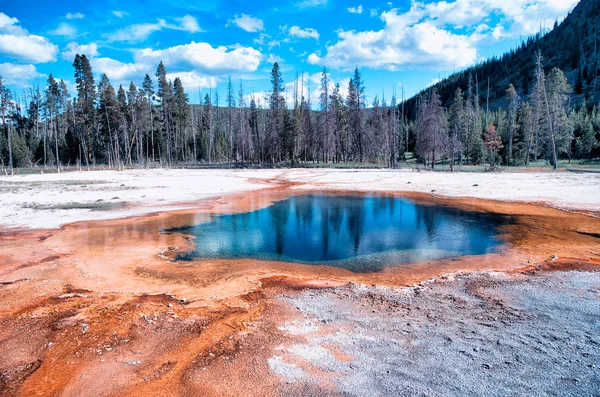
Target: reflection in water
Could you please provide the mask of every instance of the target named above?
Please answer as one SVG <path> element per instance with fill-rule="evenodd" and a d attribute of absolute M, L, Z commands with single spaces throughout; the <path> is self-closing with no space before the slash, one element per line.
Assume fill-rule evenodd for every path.
<path fill-rule="evenodd" d="M 355 271 L 376 271 L 386 266 L 467 255 L 477 255 L 492 252 L 501 244 L 497 237 L 497 227 L 507 221 L 503 217 L 467 212 L 440 206 L 417 204 L 405 199 L 386 196 L 371 196 L 365 197 L 305 195 L 290 198 L 263 209 L 246 213 L 217 216 L 210 222 L 176 230 L 196 237 L 197 248 L 192 252 L 179 258 L 184 260 L 204 258 L 253 258 L 269 260 L 278 260 L 343 267 Z"/>

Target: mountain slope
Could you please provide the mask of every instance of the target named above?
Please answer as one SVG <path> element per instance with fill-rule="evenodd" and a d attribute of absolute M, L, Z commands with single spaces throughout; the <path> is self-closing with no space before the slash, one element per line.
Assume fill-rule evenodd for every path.
<path fill-rule="evenodd" d="M 587 103 L 598 103 L 600 99 L 600 19 L 600 0 L 582 0 L 562 23 L 558 24 L 549 32 L 543 36 L 539 34 L 528 39 L 520 47 L 505 54 L 499 58 L 495 57 L 482 63 L 453 74 L 406 101 L 405 106 L 409 118 L 414 118 L 417 98 L 436 89 L 441 96 L 443 103 L 449 104 L 457 88 L 466 91 L 470 74 L 474 82 L 478 82 L 480 99 L 485 103 L 488 92 L 488 78 L 489 82 L 490 108 L 504 107 L 504 97 L 508 86 L 512 83 L 523 98 L 527 97 L 533 85 L 534 60 L 536 51 L 541 51 L 544 58 L 544 68 L 547 72 L 554 67 L 562 68 L 574 90 L 573 100 L 580 102 L 585 99 Z"/>

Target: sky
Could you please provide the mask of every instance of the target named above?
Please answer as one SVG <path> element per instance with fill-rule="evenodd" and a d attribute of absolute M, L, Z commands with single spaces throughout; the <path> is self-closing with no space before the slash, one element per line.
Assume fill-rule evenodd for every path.
<path fill-rule="evenodd" d="M 157 65 L 162 59 L 170 79 L 180 78 L 194 104 L 211 89 L 224 97 L 229 76 L 238 90 L 242 81 L 246 101 L 253 95 L 261 101 L 270 88 L 269 74 L 274 62 L 279 62 L 286 87 L 288 102 L 292 102 L 295 76 L 299 75 L 304 94 L 318 107 L 318 92 L 323 66 L 327 67 L 331 83 L 339 83 L 343 93 L 347 91 L 348 80 L 357 66 L 360 70 L 366 87 L 367 102 L 371 102 L 376 96 L 389 102 L 395 91 L 397 99 L 407 98 L 452 73 L 515 47 L 526 37 L 563 19 L 580 0 L 402 0 L 389 2 L 358 0 L 282 0 L 278 2 L 227 0 L 166 1 L 158 0 L 99 0 L 92 2 L 65 0 L 57 2 L 31 0 L 25 3 L 7 0 L 0 7 L 0 74 L 7 85 L 20 94 L 38 82 L 42 88 L 51 72 L 56 79 L 64 79 L 73 95 L 75 91 L 72 62 L 76 53 L 85 54 L 90 58 L 97 83 L 104 72 L 115 86 L 122 84 L 127 88 L 132 80 L 139 87 L 146 73 L 154 79 Z"/>

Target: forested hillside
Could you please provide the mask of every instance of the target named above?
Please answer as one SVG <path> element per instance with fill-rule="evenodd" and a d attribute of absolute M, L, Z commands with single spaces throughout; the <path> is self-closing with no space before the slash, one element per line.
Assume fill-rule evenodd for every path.
<path fill-rule="evenodd" d="M 559 157 L 587 159 L 599 156 L 600 121 L 597 106 L 600 101 L 600 55 L 598 51 L 598 39 L 600 35 L 600 0 L 582 0 L 561 24 L 557 22 L 552 30 L 543 36 L 539 34 L 526 40 L 519 48 L 450 76 L 405 102 L 406 116 L 417 121 L 414 136 L 416 149 L 426 158 L 425 152 L 438 150 L 445 154 L 450 150 L 450 162 L 456 157 L 476 162 L 487 161 L 493 164 L 497 162 L 507 165 L 526 165 L 530 160 L 545 159 L 555 165 Z M 450 123 L 443 127 L 449 137 L 431 143 L 427 133 L 419 124 L 419 120 L 430 116 L 422 111 L 435 103 L 447 107 L 446 118 L 439 123 Z"/>
<path fill-rule="evenodd" d="M 494 57 L 479 64 L 456 73 L 443 80 L 406 102 L 407 112 L 415 117 L 417 97 L 434 89 L 439 93 L 444 104 L 450 104 L 458 87 L 466 92 L 470 78 L 478 85 L 480 96 L 487 101 L 489 83 L 489 99 L 491 108 L 506 107 L 505 95 L 507 86 L 512 83 L 520 97 L 527 98 L 532 93 L 535 65 L 535 56 L 539 51 L 543 56 L 543 68 L 547 71 L 555 67 L 563 71 L 573 89 L 573 101 L 580 103 L 585 99 L 588 105 L 600 102 L 600 83 L 598 79 L 600 72 L 599 49 L 600 41 L 600 0 L 581 0 L 573 11 L 559 25 L 558 21 L 553 29 L 544 35 L 538 34 L 525 40 L 519 47 L 499 57 Z"/>
<path fill-rule="evenodd" d="M 242 83 L 229 82 L 224 97 L 213 91 L 206 92 L 202 104 L 190 104 L 187 91 L 179 78 L 170 81 L 163 63 L 159 64 L 154 76 L 146 75 L 142 82 L 114 87 L 107 75 L 101 75 L 97 82 L 88 57 L 77 54 L 73 63 L 77 94 L 72 98 L 65 82 L 50 75 L 43 87 L 31 88 L 22 94 L 9 91 L 0 76 L 0 167 L 9 174 L 16 167 L 52 167 L 58 170 L 67 165 L 91 168 L 95 166 L 170 166 L 175 164 L 296 165 L 308 162 L 341 163 L 376 163 L 394 167 L 407 159 L 406 155 L 432 167 L 443 162 L 451 165 L 480 164 L 519 166 L 541 159 L 555 166 L 560 158 L 592 159 L 600 154 L 600 113 L 597 106 L 600 93 L 598 39 L 600 23 L 600 0 L 582 0 L 570 15 L 549 33 L 528 39 L 519 49 L 453 75 L 404 103 L 398 103 L 397 98 L 375 98 L 367 104 L 363 79 L 358 67 L 348 83 L 347 96 L 343 96 L 341 87 L 331 82 L 327 69 L 323 67 L 319 103 L 312 103 L 302 95 L 303 82 L 295 78 L 292 107 L 285 102 L 284 77 L 277 62 L 273 65 L 270 76 L 272 90 L 266 98 L 247 97 Z"/>

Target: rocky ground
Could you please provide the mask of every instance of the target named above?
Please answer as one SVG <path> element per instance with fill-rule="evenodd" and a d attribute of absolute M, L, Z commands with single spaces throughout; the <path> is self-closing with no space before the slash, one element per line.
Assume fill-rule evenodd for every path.
<path fill-rule="evenodd" d="M 297 294 L 279 296 L 298 313 L 298 319 L 280 326 L 280 330 L 295 336 L 297 340 L 276 347 L 269 363 L 272 371 L 282 376 L 292 387 L 301 384 L 312 386 L 314 391 L 322 387 L 325 394 L 361 396 L 600 396 L 600 273 L 573 272 L 541 273 L 534 272 L 529 274 L 483 273 L 445 277 L 404 289 L 357 285 L 318 291 L 310 290 Z"/>

